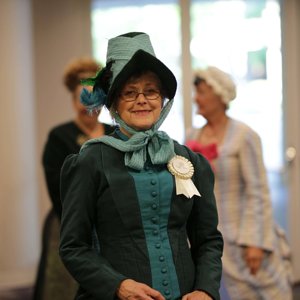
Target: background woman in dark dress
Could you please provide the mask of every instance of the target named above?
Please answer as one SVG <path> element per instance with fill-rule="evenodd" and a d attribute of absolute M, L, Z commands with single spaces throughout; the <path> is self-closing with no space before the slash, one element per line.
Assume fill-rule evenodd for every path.
<path fill-rule="evenodd" d="M 65 158 L 70 154 L 79 152 L 81 145 L 89 139 L 111 133 L 115 129 L 111 125 L 100 123 L 98 120 L 99 112 L 95 114 L 89 114 L 80 102 L 80 95 L 82 88 L 80 80 L 95 75 L 101 68 L 97 62 L 90 58 L 79 58 L 68 64 L 65 70 L 63 78 L 64 84 L 71 94 L 73 106 L 75 114 L 74 119 L 65 123 L 59 125 L 50 130 L 43 154 L 43 165 L 47 187 L 52 206 L 46 218 L 43 230 L 43 240 L 42 253 L 35 286 L 33 299 L 38 300 L 54 299 L 57 300 L 61 299 L 65 300 L 69 299 L 73 299 L 77 289 L 77 284 L 66 271 L 58 255 L 58 250 L 59 232 L 61 212 L 60 189 L 60 171 Z"/>

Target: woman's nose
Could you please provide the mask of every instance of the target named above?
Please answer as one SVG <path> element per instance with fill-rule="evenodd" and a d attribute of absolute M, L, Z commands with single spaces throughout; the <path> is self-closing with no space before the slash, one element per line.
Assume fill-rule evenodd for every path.
<path fill-rule="evenodd" d="M 138 93 L 136 97 L 136 102 L 141 104 L 142 103 L 146 103 L 147 101 L 147 100 L 144 94 L 142 93 Z"/>
<path fill-rule="evenodd" d="M 198 96 L 199 95 L 195 95 L 194 97 L 194 101 L 197 105 L 200 101 L 200 100 Z"/>

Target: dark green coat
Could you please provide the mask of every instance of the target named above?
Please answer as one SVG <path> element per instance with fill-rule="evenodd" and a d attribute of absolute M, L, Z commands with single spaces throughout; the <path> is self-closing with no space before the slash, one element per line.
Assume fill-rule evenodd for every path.
<path fill-rule="evenodd" d="M 115 293 L 122 280 L 129 278 L 151 285 L 151 275 L 150 266 L 137 196 L 133 179 L 124 163 L 124 153 L 101 143 L 89 145 L 80 155 L 72 155 L 67 158 L 62 169 L 61 182 L 61 194 L 63 206 L 60 253 L 62 259 L 68 269 L 82 287 L 79 299 L 89 299 L 106 300 L 115 299 Z M 180 289 L 182 296 L 187 293 L 196 289 L 203 290 L 210 294 L 214 299 L 219 299 L 219 286 L 221 275 L 221 261 L 223 242 L 221 234 L 217 229 L 218 219 L 213 189 L 214 177 L 208 162 L 200 155 L 194 153 L 185 147 L 175 143 L 175 150 L 177 154 L 187 157 L 192 163 L 195 169 L 193 181 L 201 195 L 189 199 L 182 195 L 176 195 L 175 182 L 172 199 L 168 227 L 168 233 L 171 246 Z M 101 255 L 97 254 L 92 247 L 92 229 L 94 225 L 100 240 Z M 187 237 L 192 248 L 187 247 Z"/>

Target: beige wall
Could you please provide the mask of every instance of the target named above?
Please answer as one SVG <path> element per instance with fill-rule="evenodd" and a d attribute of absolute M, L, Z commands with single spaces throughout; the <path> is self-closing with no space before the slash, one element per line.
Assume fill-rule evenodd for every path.
<path fill-rule="evenodd" d="M 30 282 L 33 278 L 39 246 L 39 235 L 37 218 L 39 213 L 37 207 L 38 192 L 37 188 L 35 132 L 35 108 L 34 97 L 33 68 L 31 17 L 31 7 L 29 1 L 1 0 L 0 9 L 0 67 L 1 100 L 0 119 L 0 135 L 1 139 L 0 152 L 0 202 L 1 206 L 0 215 L 0 288 L 12 284 L 16 285 Z"/>
<path fill-rule="evenodd" d="M 41 166 L 41 159 L 42 151 L 49 129 L 53 126 L 72 117 L 71 101 L 62 84 L 62 74 L 65 64 L 74 57 L 91 54 L 90 11 L 90 0 L 83 0 L 0 0 L 0 66 L 1 103 L 0 118 L 1 141 L 0 152 L 0 244 L 0 290 L 15 286 L 20 286 L 33 283 L 40 253 L 41 229 L 44 217 L 50 205 Z"/>
<path fill-rule="evenodd" d="M 53 126 L 70 119 L 73 115 L 70 96 L 64 87 L 62 81 L 62 76 L 65 65 L 71 60 L 76 57 L 90 55 L 92 54 L 90 14 L 90 0 L 66 0 L 62 1 L 58 0 L 32 0 L 33 6 L 33 24 L 34 46 L 35 82 L 36 87 L 35 92 L 37 127 L 37 154 L 40 195 L 39 202 L 42 220 L 49 205 L 48 195 L 45 188 L 44 179 L 40 163 L 41 159 L 42 151 L 49 129 Z"/>
<path fill-rule="evenodd" d="M 300 220 L 299 216 L 300 210 L 300 186 L 299 182 L 300 178 L 300 117 L 300 54 L 300 0 L 286 0 L 282 2 L 282 37 L 283 69 L 283 84 L 284 122 L 285 126 L 284 131 L 284 148 L 292 147 L 296 149 L 297 153 L 294 160 L 286 164 L 286 183 L 289 191 L 288 218 L 289 238 L 292 250 L 293 267 L 296 281 L 300 282 L 300 234 L 299 236 Z"/>

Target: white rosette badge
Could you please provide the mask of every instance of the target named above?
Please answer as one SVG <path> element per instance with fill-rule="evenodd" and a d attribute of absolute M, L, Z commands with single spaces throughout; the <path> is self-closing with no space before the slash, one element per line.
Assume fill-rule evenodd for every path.
<path fill-rule="evenodd" d="M 191 179 L 194 172 L 194 168 L 192 164 L 189 160 L 182 156 L 176 155 L 168 162 L 168 170 L 169 170 L 171 174 L 175 176 L 176 192 L 177 195 L 182 194 L 189 198 L 193 197 L 195 195 L 201 197 L 200 193 L 199 192 Z"/>

